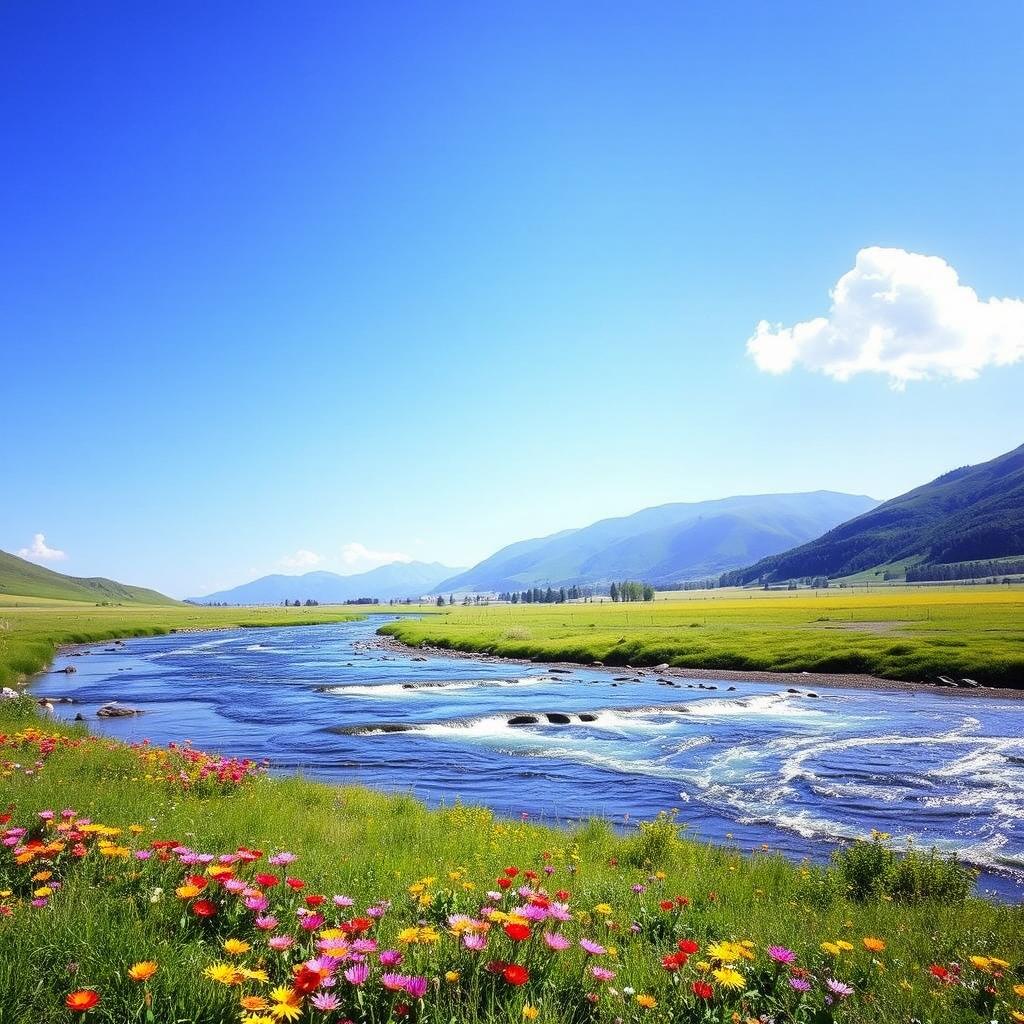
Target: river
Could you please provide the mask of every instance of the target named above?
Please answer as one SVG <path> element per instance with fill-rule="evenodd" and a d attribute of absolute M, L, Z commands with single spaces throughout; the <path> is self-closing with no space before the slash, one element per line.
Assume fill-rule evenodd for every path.
<path fill-rule="evenodd" d="M 815 689 L 816 697 L 789 693 L 779 684 L 678 679 L 668 686 L 655 673 L 589 668 L 559 674 L 542 666 L 396 652 L 374 644 L 379 615 L 361 621 L 317 626 L 190 633 L 89 645 L 61 653 L 53 668 L 75 665 L 74 675 L 48 674 L 33 687 L 38 696 L 69 696 L 77 703 L 56 705 L 61 718 L 82 712 L 96 731 L 127 740 L 190 741 L 202 749 L 269 760 L 273 770 L 412 793 L 432 804 L 459 800 L 487 805 L 503 815 L 561 824 L 600 815 L 623 827 L 672 809 L 692 836 L 749 850 L 765 844 L 793 858 L 827 859 L 837 842 L 877 830 L 952 852 L 982 869 L 979 888 L 1018 902 L 1024 898 L 1024 720 L 1018 703 L 954 693 Z M 112 699 L 145 711 L 135 718 L 95 719 L 94 711 Z M 516 715 L 537 720 L 524 726 L 508 723 Z"/>

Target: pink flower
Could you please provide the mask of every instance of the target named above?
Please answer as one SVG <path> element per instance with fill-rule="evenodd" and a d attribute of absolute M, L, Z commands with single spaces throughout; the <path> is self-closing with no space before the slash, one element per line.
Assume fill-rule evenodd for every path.
<path fill-rule="evenodd" d="M 365 964 L 356 964 L 349 968 L 344 972 L 344 976 L 349 983 L 356 986 L 360 986 L 365 983 L 369 975 L 369 967 Z"/>
<path fill-rule="evenodd" d="M 308 931 L 314 931 L 320 928 L 324 923 L 324 919 L 323 915 L 312 913 L 303 915 L 299 922 L 301 927 Z"/>
<path fill-rule="evenodd" d="M 486 947 L 487 939 L 484 934 L 476 933 L 465 933 L 461 939 L 465 948 L 472 951 L 481 951 Z"/>
<path fill-rule="evenodd" d="M 351 898 L 345 895 L 333 895 L 333 901 L 336 906 L 344 908 L 353 906 L 354 902 Z"/>
<path fill-rule="evenodd" d="M 288 935 L 276 935 L 268 938 L 268 946 L 276 951 L 285 951 L 292 945 L 294 941 L 292 937 Z"/>
<path fill-rule="evenodd" d="M 295 862 L 299 858 L 295 855 L 288 852 L 283 852 L 275 855 L 268 858 L 268 863 L 275 866 L 287 865 Z"/>
<path fill-rule="evenodd" d="M 264 896 L 250 896 L 244 900 L 245 906 L 250 910 L 258 913 L 266 910 L 269 905 L 269 901 Z"/>
<path fill-rule="evenodd" d="M 386 973 L 381 975 L 381 983 L 384 988 L 393 991 L 399 991 L 404 990 L 406 980 L 406 976 L 395 973 Z"/>
<path fill-rule="evenodd" d="M 319 993 L 312 996 L 310 1000 L 311 1005 L 318 1010 L 326 1012 L 335 1010 L 339 1008 L 340 1003 L 336 996 L 328 993 Z"/>
<path fill-rule="evenodd" d="M 580 946 L 587 954 L 596 956 L 605 954 L 606 951 L 604 947 L 594 941 L 587 939 L 581 939 L 579 943 Z"/>
<path fill-rule="evenodd" d="M 599 982 L 607 982 L 612 980 L 616 977 L 615 972 L 596 965 L 590 968 L 591 975 Z"/>
<path fill-rule="evenodd" d="M 379 961 L 383 967 L 397 967 L 402 963 L 403 957 L 401 953 L 395 950 L 383 950 L 379 955 Z"/>
<path fill-rule="evenodd" d="M 272 915 L 261 915 L 256 918 L 254 922 L 256 928 L 261 930 L 268 931 L 272 930 L 278 926 L 278 919 Z"/>
<path fill-rule="evenodd" d="M 543 936 L 545 942 L 550 949 L 556 951 L 561 951 L 570 947 L 571 943 L 566 937 L 558 933 L 545 932 Z"/>
<path fill-rule="evenodd" d="M 796 962 L 796 954 L 791 950 L 785 947 L 777 946 L 769 946 L 766 951 L 769 958 L 779 963 L 786 964 L 790 964 Z"/>
<path fill-rule="evenodd" d="M 426 977 L 413 976 L 406 979 L 403 987 L 409 996 L 415 999 L 422 999 L 427 990 L 428 983 Z"/>

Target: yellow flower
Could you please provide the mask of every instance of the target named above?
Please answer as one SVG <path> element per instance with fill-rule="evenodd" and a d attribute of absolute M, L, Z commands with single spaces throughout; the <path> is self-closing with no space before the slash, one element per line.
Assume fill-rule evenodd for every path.
<path fill-rule="evenodd" d="M 445 978 L 446 982 L 450 983 L 454 983 L 458 982 L 459 978 L 459 972 L 451 970 L 445 973 Z"/>
<path fill-rule="evenodd" d="M 1009 968 L 1010 964 L 1006 961 L 995 957 L 990 957 L 989 959 L 990 963 L 996 967 L 1001 969 L 1005 969 Z"/>
<path fill-rule="evenodd" d="M 241 1024 L 276 1024 L 275 1018 L 266 1014 L 249 1014 L 241 1018 Z"/>
<path fill-rule="evenodd" d="M 827 942 L 822 942 L 820 948 L 825 952 L 833 956 L 838 957 L 841 952 L 840 946 L 837 943 Z"/>
<path fill-rule="evenodd" d="M 973 955 L 969 957 L 970 962 L 976 969 L 987 972 L 991 969 L 992 963 L 990 959 L 982 956 Z"/>
<path fill-rule="evenodd" d="M 223 947 L 226 953 L 233 956 L 237 956 L 242 955 L 249 951 L 251 947 L 249 943 L 243 940 L 234 938 L 230 938 L 223 943 Z"/>
<path fill-rule="evenodd" d="M 302 1013 L 301 1007 L 290 1003 L 284 1003 L 280 1002 L 274 1004 L 270 1009 L 270 1014 L 277 1020 L 293 1021 L 298 1019 Z"/>
<path fill-rule="evenodd" d="M 845 940 L 839 939 L 835 943 L 838 948 L 842 951 L 848 952 L 852 952 L 854 948 L 852 944 Z"/>
<path fill-rule="evenodd" d="M 262 969 L 250 969 L 240 965 L 238 969 L 242 976 L 247 980 L 255 981 L 261 983 L 267 983 L 269 979 L 267 972 Z"/>
<path fill-rule="evenodd" d="M 522 1008 L 522 1016 L 528 1020 L 533 1020 L 537 1018 L 539 1014 L 539 1010 L 534 1006 L 527 1004 Z"/>
<path fill-rule="evenodd" d="M 33 891 L 33 896 L 39 898 L 44 898 L 52 895 L 54 890 L 48 886 L 41 886 Z"/>
<path fill-rule="evenodd" d="M 127 972 L 129 978 L 134 981 L 139 982 L 145 982 L 157 972 L 158 966 L 156 962 L 152 961 L 141 961 L 132 965 Z"/>
<path fill-rule="evenodd" d="M 876 937 L 869 936 L 862 939 L 862 943 L 865 949 L 871 952 L 878 953 L 883 952 L 886 948 L 886 944 L 884 940 Z"/>
<path fill-rule="evenodd" d="M 732 968 L 724 967 L 714 971 L 713 976 L 716 980 L 723 988 L 732 989 L 740 989 L 744 987 L 745 983 L 745 978 L 741 973 Z"/>
<path fill-rule="evenodd" d="M 1011 1012 L 1010 1019 L 1015 1022 L 1024 1022 L 1024 1013 L 1015 1010 Z"/>
<path fill-rule="evenodd" d="M 266 999 L 260 996 L 245 996 L 240 999 L 240 1006 L 244 1009 L 252 1011 L 267 1009 L 269 1005 Z"/>
<path fill-rule="evenodd" d="M 752 958 L 752 954 L 739 943 L 724 941 L 712 944 L 706 951 L 711 959 L 719 961 L 724 964 L 731 964 L 742 958 Z"/>
<path fill-rule="evenodd" d="M 1013 991 L 1016 996 L 1024 998 L 1024 984 L 1018 984 L 1013 987 Z"/>
<path fill-rule="evenodd" d="M 635 1002 L 644 1009 L 653 1009 L 658 1005 L 656 999 L 651 995 L 642 993 L 637 995 L 635 998 Z"/>
<path fill-rule="evenodd" d="M 229 986 L 240 984 L 244 979 L 242 975 L 233 964 L 222 963 L 215 963 L 206 968 L 203 973 L 211 980 L 224 985 Z"/>
<path fill-rule="evenodd" d="M 199 894 L 201 890 L 196 885 L 182 885 L 175 890 L 177 896 L 181 899 L 185 900 L 193 898 Z"/>
<path fill-rule="evenodd" d="M 610 915 L 613 911 L 612 907 L 606 903 L 600 903 L 594 907 L 594 912 L 601 915 Z"/>
<path fill-rule="evenodd" d="M 431 944 L 437 942 L 440 936 L 436 929 L 430 926 L 418 927 L 413 926 L 404 929 L 397 935 L 397 942 L 404 944 Z"/>
<path fill-rule="evenodd" d="M 270 999 L 276 1003 L 296 1003 L 299 998 L 296 994 L 293 989 L 287 986 L 276 986 L 270 993 Z"/>

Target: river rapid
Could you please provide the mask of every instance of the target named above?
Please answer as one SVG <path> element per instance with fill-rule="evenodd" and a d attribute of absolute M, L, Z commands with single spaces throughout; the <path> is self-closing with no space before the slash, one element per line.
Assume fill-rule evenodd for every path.
<path fill-rule="evenodd" d="M 95 731 L 127 740 L 182 741 L 224 754 L 270 760 L 273 771 L 412 793 L 431 804 L 472 801 L 504 815 L 564 824 L 599 814 L 621 827 L 672 809 L 692 836 L 749 850 L 765 844 L 793 858 L 826 859 L 838 843 L 879 829 L 902 841 L 953 851 L 982 870 L 979 888 L 1016 902 L 1024 898 L 1024 716 L 1019 703 L 956 693 L 813 689 L 818 697 L 787 693 L 786 685 L 677 678 L 662 682 L 656 672 L 585 668 L 559 673 L 542 666 L 399 652 L 374 643 L 381 615 L 360 621 L 316 626 L 189 633 L 90 645 L 61 652 L 53 669 L 76 666 L 74 675 L 48 674 L 33 687 L 37 696 L 69 696 L 77 703 L 57 705 L 56 714 L 66 719 L 81 711 Z M 112 699 L 145 711 L 135 718 L 96 719 L 95 710 Z"/>

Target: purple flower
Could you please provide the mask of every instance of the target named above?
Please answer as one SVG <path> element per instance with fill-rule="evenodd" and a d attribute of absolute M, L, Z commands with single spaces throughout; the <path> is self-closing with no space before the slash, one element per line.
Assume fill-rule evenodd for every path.
<path fill-rule="evenodd" d="M 135 851 L 134 854 L 135 859 L 140 860 L 146 860 L 150 859 L 152 855 L 152 851 L 148 850 L 144 850 L 140 849 Z"/>
<path fill-rule="evenodd" d="M 606 949 L 599 944 L 589 939 L 581 939 L 579 942 L 580 947 L 589 955 L 599 956 L 606 953 Z"/>
<path fill-rule="evenodd" d="M 397 967 L 403 962 L 403 955 L 398 951 L 390 949 L 382 951 L 379 955 L 379 961 L 383 967 Z"/>
<path fill-rule="evenodd" d="M 570 947 L 571 943 L 567 938 L 559 933 L 545 932 L 543 935 L 544 941 L 549 948 L 556 951 L 561 951 Z"/>
<path fill-rule="evenodd" d="M 356 986 L 360 986 L 365 983 L 369 975 L 369 967 L 365 964 L 357 964 L 350 967 L 344 972 L 344 976 L 349 983 Z"/>
<path fill-rule="evenodd" d="M 796 978 L 794 977 L 789 979 L 789 984 L 791 988 L 799 992 L 810 992 L 811 986 L 809 982 L 801 978 Z"/>
<path fill-rule="evenodd" d="M 792 951 L 784 947 L 772 945 L 767 948 L 767 956 L 778 963 L 789 964 L 796 962 L 796 954 Z"/>
<path fill-rule="evenodd" d="M 484 949 L 488 940 L 485 935 L 477 933 L 465 933 L 462 938 L 463 944 L 466 949 L 473 951 L 480 951 Z"/>
<path fill-rule="evenodd" d="M 264 896 L 252 896 L 245 899 L 244 904 L 250 910 L 259 913 L 267 909 L 269 902 Z"/>
<path fill-rule="evenodd" d="M 831 994 L 840 998 L 844 998 L 853 994 L 854 990 L 852 987 L 835 979 L 830 978 L 825 981 L 826 986 Z"/>
<path fill-rule="evenodd" d="M 281 852 L 270 857 L 268 860 L 269 865 L 280 866 L 287 865 L 293 863 L 298 859 L 296 855 L 288 852 Z"/>
<path fill-rule="evenodd" d="M 362 954 L 376 952 L 378 943 L 375 939 L 361 938 L 352 942 L 352 948 L 354 952 Z"/>
<path fill-rule="evenodd" d="M 353 906 L 354 902 L 351 898 L 345 895 L 335 895 L 332 900 L 336 906 L 344 908 Z"/>

